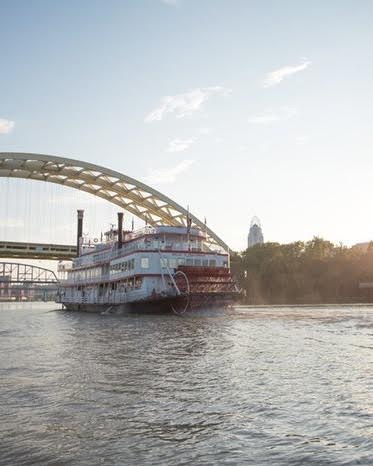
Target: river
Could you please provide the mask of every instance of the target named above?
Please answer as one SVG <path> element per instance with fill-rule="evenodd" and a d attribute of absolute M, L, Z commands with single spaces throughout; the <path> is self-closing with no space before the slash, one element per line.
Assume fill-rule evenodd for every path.
<path fill-rule="evenodd" d="M 52 304 L 2 304 L 0 310 L 0 465 L 21 465 L 79 466 L 98 465 L 314 465 L 373 465 L 373 307 L 363 306 L 237 308 L 229 311 L 192 313 L 187 315 L 107 315 L 76 313 L 59 310 Z"/>

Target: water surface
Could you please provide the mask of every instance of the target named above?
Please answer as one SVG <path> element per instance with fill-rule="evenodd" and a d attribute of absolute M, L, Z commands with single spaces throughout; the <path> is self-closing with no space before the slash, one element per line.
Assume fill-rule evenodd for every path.
<path fill-rule="evenodd" d="M 373 307 L 364 306 L 301 308 L 291 307 L 239 308 L 234 311 L 202 312 L 182 316 L 168 315 L 102 315 L 56 311 L 56 305 L 33 304 L 11 305 L 3 303 L 0 308 L 0 464 L 5 465 L 218 465 L 373 465 Z"/>

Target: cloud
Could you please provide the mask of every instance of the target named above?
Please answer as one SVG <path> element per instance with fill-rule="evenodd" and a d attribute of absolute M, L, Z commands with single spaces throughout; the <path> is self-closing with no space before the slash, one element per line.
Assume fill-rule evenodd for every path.
<path fill-rule="evenodd" d="M 167 5 L 174 6 L 175 6 L 179 5 L 181 0 L 161 0 L 161 2 Z"/>
<path fill-rule="evenodd" d="M 10 132 L 11 132 L 15 125 L 15 123 L 16 122 L 5 119 L 0 119 L 0 134 L 6 134 Z"/>
<path fill-rule="evenodd" d="M 264 80 L 263 87 L 270 87 L 278 84 L 286 77 L 304 70 L 311 64 L 311 61 L 305 61 L 298 65 L 288 65 L 268 73 Z"/>
<path fill-rule="evenodd" d="M 149 183 L 171 183 L 175 182 L 177 177 L 184 172 L 185 172 L 194 164 L 195 160 L 184 160 L 180 162 L 180 163 L 173 167 L 153 170 L 150 174 L 145 180 Z"/>
<path fill-rule="evenodd" d="M 183 140 L 179 139 L 175 139 L 171 141 L 170 141 L 167 148 L 166 152 L 180 152 L 185 150 L 189 148 L 195 141 L 194 139 L 189 139 Z"/>
<path fill-rule="evenodd" d="M 264 113 L 252 116 L 248 118 L 248 122 L 252 124 L 270 124 L 275 122 L 280 121 L 288 120 L 293 117 L 297 114 L 296 108 L 289 108 L 285 107 L 285 108 L 280 109 L 277 113 L 271 110 Z"/>
<path fill-rule="evenodd" d="M 171 96 L 166 96 L 162 98 L 159 106 L 148 114 L 145 118 L 145 122 L 161 121 L 167 114 L 175 114 L 176 118 L 183 118 L 190 115 L 195 112 L 199 111 L 204 103 L 213 95 L 221 95 L 226 96 L 230 94 L 232 90 L 219 86 L 213 86 L 215 87 L 197 88 L 184 93 Z"/>

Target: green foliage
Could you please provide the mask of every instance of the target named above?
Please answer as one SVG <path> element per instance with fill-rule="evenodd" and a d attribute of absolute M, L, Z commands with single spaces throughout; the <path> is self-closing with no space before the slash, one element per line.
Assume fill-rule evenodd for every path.
<path fill-rule="evenodd" d="M 359 289 L 359 282 L 373 282 L 373 244 L 364 251 L 358 248 L 347 248 L 341 244 L 337 245 L 316 236 L 306 243 L 299 241 L 290 244 L 266 243 L 249 248 L 241 254 L 233 254 L 231 260 L 231 268 L 245 294 L 245 302 L 253 304 L 278 303 L 329 303 L 365 301 L 371 300 L 372 291 Z"/>

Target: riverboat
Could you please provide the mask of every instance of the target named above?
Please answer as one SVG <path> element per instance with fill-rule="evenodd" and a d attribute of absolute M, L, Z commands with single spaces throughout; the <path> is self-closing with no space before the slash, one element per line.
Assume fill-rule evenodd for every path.
<path fill-rule="evenodd" d="M 208 243 L 206 232 L 194 226 L 147 226 L 136 231 L 123 231 L 123 213 L 118 213 L 118 226 L 105 233 L 105 241 L 82 244 L 82 211 L 78 211 L 78 255 L 73 261 L 71 269 L 67 271 L 67 278 L 61 282 L 57 300 L 69 310 L 76 310 L 110 312 L 117 311 L 170 311 L 181 313 L 191 309 L 210 307 L 225 307 L 235 302 L 240 294 L 239 290 L 229 268 L 229 253 Z"/>

